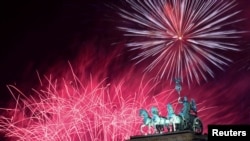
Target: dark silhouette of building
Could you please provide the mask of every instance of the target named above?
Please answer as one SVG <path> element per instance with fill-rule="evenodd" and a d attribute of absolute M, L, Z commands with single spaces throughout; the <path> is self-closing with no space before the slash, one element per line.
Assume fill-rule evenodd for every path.
<path fill-rule="evenodd" d="M 207 140 L 207 135 L 196 135 L 192 132 L 190 131 L 181 131 L 177 132 L 167 133 L 154 135 L 140 136 L 132 136 L 129 141 L 207 141 L 208 139 Z"/>

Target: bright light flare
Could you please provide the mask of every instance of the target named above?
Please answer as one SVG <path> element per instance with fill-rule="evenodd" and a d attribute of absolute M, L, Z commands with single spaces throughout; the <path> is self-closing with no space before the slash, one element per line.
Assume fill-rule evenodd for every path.
<path fill-rule="evenodd" d="M 239 51 L 237 45 L 230 40 L 239 38 L 242 31 L 238 31 L 229 26 L 243 20 L 236 17 L 240 11 L 235 11 L 236 6 L 237 4 L 235 0 L 225 1 L 227 0 L 142 0 L 126 0 L 125 5 L 126 8 L 117 8 L 119 14 L 124 20 L 118 28 L 119 29 L 124 32 L 124 36 L 134 37 L 128 41 L 127 46 L 132 50 L 138 50 L 142 51 L 133 59 L 140 63 L 147 60 L 149 58 L 153 59 L 144 70 L 149 71 L 155 70 L 160 79 L 166 78 L 172 80 L 175 78 L 181 78 L 183 82 L 185 78 L 189 85 L 191 82 L 195 81 L 199 83 L 203 80 L 208 81 L 207 74 L 214 78 L 214 73 L 210 66 L 214 66 L 222 70 L 233 61 L 221 53 L 228 51 Z"/>

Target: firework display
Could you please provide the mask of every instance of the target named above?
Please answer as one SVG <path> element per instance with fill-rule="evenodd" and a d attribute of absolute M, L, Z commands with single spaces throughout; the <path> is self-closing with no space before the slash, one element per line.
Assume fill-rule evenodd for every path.
<path fill-rule="evenodd" d="M 37 88 L 32 89 L 32 94 L 25 94 L 14 85 L 8 85 L 8 88 L 14 100 L 8 108 L 4 108 L 5 113 L 0 118 L 0 129 L 10 141 L 14 140 L 28 141 L 65 140 L 72 140 L 76 141 L 85 140 L 123 140 L 135 135 L 140 135 L 140 127 L 142 123 L 142 119 L 139 115 L 139 111 L 142 107 L 149 111 L 152 106 L 158 107 L 159 115 L 164 116 L 168 115 L 166 107 L 168 103 L 172 104 L 175 111 L 178 115 L 182 107 L 177 101 L 178 95 L 174 87 L 170 85 L 163 88 L 161 83 L 155 83 L 154 79 L 135 71 L 131 68 L 111 81 L 106 81 L 105 77 L 108 76 L 106 71 L 109 65 L 112 64 L 112 57 L 98 60 L 101 65 L 97 67 L 92 65 L 96 60 L 89 51 L 81 54 L 75 64 L 76 68 L 70 65 L 64 66 L 56 66 L 51 68 L 51 74 L 44 77 L 37 75 L 41 84 Z M 181 96 L 190 96 L 196 100 L 198 109 L 199 117 L 202 121 L 204 125 L 204 132 L 207 132 L 206 126 L 210 123 L 233 123 L 239 120 L 243 121 L 243 116 L 237 116 L 233 117 L 234 112 L 224 115 L 226 111 L 231 109 L 231 105 L 218 106 L 210 101 L 216 101 L 217 98 L 225 98 L 225 96 L 230 94 L 229 101 L 242 96 L 232 94 L 238 92 L 238 86 L 248 81 L 249 77 L 247 77 L 243 80 L 235 82 L 235 86 L 228 89 L 224 89 L 230 81 L 225 82 L 221 81 L 221 85 L 211 84 L 198 88 L 193 88 L 192 90 L 182 89 Z M 95 69 L 90 77 L 87 71 L 90 66 Z M 62 75 L 55 75 L 60 70 L 62 70 Z M 241 87 L 244 90 L 246 86 Z M 142 131 L 146 132 L 146 128 Z"/>
<path fill-rule="evenodd" d="M 250 89 L 249 80 L 249 50 L 244 48 L 250 44 L 243 40 L 242 35 L 247 36 L 244 28 L 248 27 L 249 20 L 241 21 L 250 14 L 247 0 L 142 0 L 110 0 L 112 3 L 105 1 L 71 2 L 60 3 L 53 14 L 45 11 L 38 14 L 39 8 L 27 8 L 27 12 L 22 12 L 23 7 L 17 13 L 16 21 L 6 17 L 6 40 L 8 44 L 6 48 L 14 46 L 7 51 L 0 51 L 1 55 L 0 92 L 0 140 L 7 141 L 120 141 L 132 139 L 138 137 L 143 140 L 150 136 L 156 138 L 163 134 L 172 134 L 188 130 L 188 134 L 206 134 L 210 131 L 207 125 L 216 124 L 222 125 L 245 124 L 250 123 L 249 94 Z M 41 9 L 49 9 L 40 3 Z M 43 13 L 48 16 L 47 23 L 44 18 Z M 19 25 L 13 27 L 12 22 Z M 171 138 L 169 135 L 161 138 Z M 30 19 L 24 23 L 20 21 Z M 238 26 L 239 22 L 242 27 Z"/>
<path fill-rule="evenodd" d="M 64 72 L 64 77 L 69 79 L 54 80 L 52 77 L 45 77 L 45 81 L 41 81 L 41 90 L 33 89 L 34 94 L 29 97 L 25 96 L 18 88 L 12 85 L 8 85 L 8 88 L 15 100 L 15 105 L 5 110 L 7 115 L 0 117 L 0 131 L 5 132 L 7 137 L 11 140 L 34 141 L 47 141 L 70 140 L 78 141 L 89 140 L 108 141 L 112 140 L 117 141 L 128 139 L 132 135 L 141 134 L 138 130 L 141 123 L 141 120 L 138 113 L 138 110 L 141 106 L 146 108 L 152 105 L 162 106 L 165 101 L 171 101 L 169 97 L 173 90 L 166 90 L 165 93 L 159 94 L 156 98 L 149 95 L 154 87 L 150 81 L 146 82 L 140 81 L 141 85 L 137 88 L 124 83 L 122 78 L 117 84 L 105 84 L 104 81 L 100 82 L 96 82 L 96 77 L 84 79 L 77 78 L 73 71 L 68 70 Z M 88 81 L 86 86 L 82 83 Z"/>
<path fill-rule="evenodd" d="M 200 0 L 196 1 L 188 0 L 162 0 L 158 1 L 150 0 L 127 0 L 129 9 L 120 9 L 119 15 L 130 24 L 118 27 L 118 28 L 126 33 L 123 35 L 137 38 L 126 44 L 132 50 L 142 50 L 134 59 L 138 60 L 137 64 L 151 57 L 155 58 L 145 69 L 145 71 L 150 71 L 156 69 L 160 78 L 166 78 L 171 80 L 175 78 L 185 78 L 188 83 L 195 81 L 199 83 L 202 79 L 207 80 L 206 72 L 213 77 L 215 76 L 209 64 L 211 64 L 223 70 L 223 66 L 231 62 L 231 59 L 217 52 L 218 50 L 227 51 L 239 51 L 236 44 L 228 41 L 234 38 L 240 38 L 239 33 L 243 33 L 230 28 L 222 28 L 228 25 L 241 21 L 241 19 L 231 20 L 240 12 L 231 10 L 237 5 L 234 1 L 212 0 Z"/>

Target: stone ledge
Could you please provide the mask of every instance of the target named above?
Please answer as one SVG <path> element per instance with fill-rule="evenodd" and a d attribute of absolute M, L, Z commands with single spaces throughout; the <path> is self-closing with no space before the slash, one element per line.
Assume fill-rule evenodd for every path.
<path fill-rule="evenodd" d="M 195 135 L 193 132 L 189 131 L 179 131 L 177 132 L 165 133 L 161 134 L 151 135 L 143 136 L 141 135 L 137 136 L 133 136 L 129 138 L 131 139 L 127 141 L 207 141 L 207 136 L 205 135 Z"/>

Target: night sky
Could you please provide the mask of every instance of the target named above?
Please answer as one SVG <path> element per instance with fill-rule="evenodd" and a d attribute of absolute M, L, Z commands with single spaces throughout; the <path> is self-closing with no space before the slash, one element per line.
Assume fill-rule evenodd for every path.
<path fill-rule="evenodd" d="M 95 1 L 91 5 L 90 1 L 83 1 L 76 3 L 68 2 L 64 1 L 59 3 L 27 1 L 27 2 L 6 3 L 2 6 L 4 9 L 4 18 L 0 19 L 3 23 L 1 27 L 3 31 L 2 33 L 1 52 L 1 91 L 5 91 L 5 86 L 7 84 L 17 82 L 22 82 L 27 80 L 34 70 L 39 69 L 39 71 L 43 71 L 41 65 L 45 65 L 45 69 L 52 64 L 61 59 L 67 60 L 74 57 L 76 51 L 77 51 L 76 47 L 71 47 L 75 40 L 87 40 L 92 38 L 95 36 L 92 32 L 95 28 L 96 22 L 99 22 L 97 14 L 99 14 L 97 9 L 95 9 Z M 6 92 L 3 93 L 3 98 L 8 98 Z"/>
<path fill-rule="evenodd" d="M 122 41 L 122 34 L 117 31 L 114 26 L 117 21 L 112 18 L 113 14 L 110 9 L 105 6 L 107 4 L 113 4 L 118 3 L 111 0 L 104 1 L 100 0 L 85 0 L 76 2 L 64 1 L 59 3 L 34 1 L 20 2 L 10 3 L 12 2 L 6 2 L 2 5 L 4 12 L 4 16 L 1 20 L 2 24 L 1 29 L 2 27 L 1 55 L 1 84 L 0 90 L 2 91 L 1 105 L 3 105 L 10 99 L 6 86 L 7 84 L 22 83 L 24 82 L 32 84 L 36 75 L 36 69 L 42 74 L 48 71 L 48 68 L 60 62 L 70 61 L 77 56 L 80 49 L 83 48 L 82 43 L 95 41 L 99 46 L 93 46 L 93 48 L 100 48 L 100 44 L 106 47 L 105 48 L 101 48 L 99 52 L 106 53 L 113 48 L 108 46 L 112 43 Z"/>
<path fill-rule="evenodd" d="M 26 92 L 37 83 L 37 76 L 36 71 L 38 70 L 41 74 L 45 74 L 55 66 L 62 64 L 67 64 L 67 61 L 72 61 L 78 57 L 80 51 L 84 50 L 84 53 L 94 49 L 99 57 L 105 57 L 115 48 L 113 44 L 117 42 L 121 44 L 126 41 L 123 37 L 121 32 L 115 29 L 117 21 L 113 12 L 104 5 L 107 4 L 120 4 L 115 0 L 80 0 L 76 2 L 70 1 L 63 1 L 58 3 L 43 1 L 22 1 L 5 3 L 1 5 L 4 14 L 1 20 L 1 28 L 0 63 L 1 67 L 0 74 L 0 107 L 6 107 L 9 101 L 12 97 L 5 85 L 14 84 Z M 226 114 L 232 112 L 231 116 L 239 116 L 240 118 L 232 117 L 232 123 L 238 124 L 239 123 L 243 124 L 250 123 L 250 54 L 250 34 L 246 32 L 238 43 L 243 51 L 235 53 L 235 52 L 226 54 L 235 61 L 223 72 L 216 69 L 215 78 L 210 78 L 209 82 L 200 84 L 202 86 L 195 86 L 190 90 L 185 90 L 191 93 L 204 93 L 194 96 L 198 100 L 207 99 L 211 98 L 212 105 L 231 107 L 216 116 L 226 116 Z M 124 72 L 134 63 L 129 60 L 133 53 L 124 52 L 120 59 L 117 59 L 109 68 L 110 77 L 115 77 L 117 72 Z M 242 10 L 241 17 L 246 19 L 245 21 L 231 26 L 241 30 L 246 30 L 250 31 L 250 9 L 249 0 L 238 0 L 238 8 Z M 83 47 L 82 44 L 87 44 L 92 43 L 91 47 Z M 220 119 L 213 121 L 219 123 Z M 98 65 L 98 61 L 97 63 L 92 65 Z M 213 100 L 210 96 L 214 96 Z"/>

